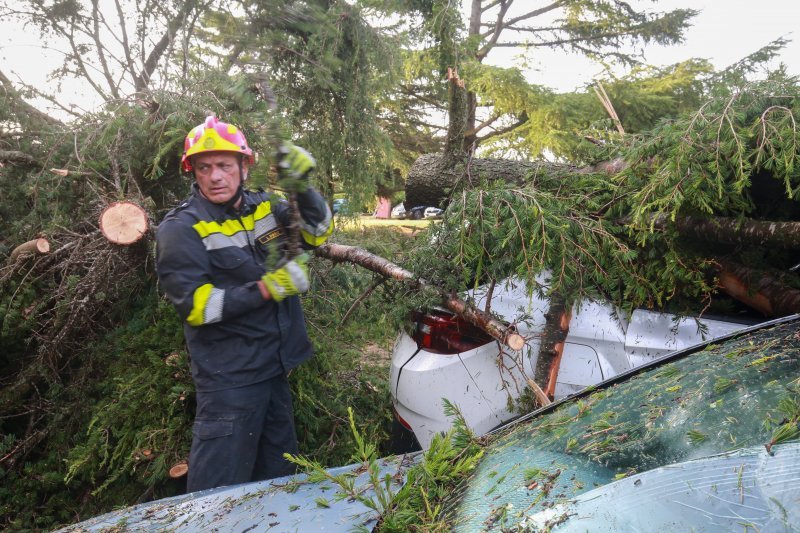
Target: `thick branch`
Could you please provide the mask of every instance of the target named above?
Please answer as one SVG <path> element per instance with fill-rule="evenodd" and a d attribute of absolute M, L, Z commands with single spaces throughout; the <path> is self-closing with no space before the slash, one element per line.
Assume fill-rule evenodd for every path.
<path fill-rule="evenodd" d="M 11 81 L 0 70 L 0 84 L 3 88 L 6 96 L 10 97 L 10 106 L 13 112 L 21 116 L 25 116 L 45 123 L 51 126 L 59 126 L 63 125 L 60 121 L 40 111 L 33 106 L 29 104 L 21 97 Z"/>
<path fill-rule="evenodd" d="M 92 31 L 91 36 L 94 41 L 97 48 L 97 53 L 102 69 L 103 74 L 114 98 L 119 98 L 119 92 L 117 86 L 112 76 L 107 63 L 104 48 L 101 42 L 99 25 L 101 16 L 98 6 L 98 0 L 92 0 Z"/>
<path fill-rule="evenodd" d="M 192 0 L 186 0 L 178 12 L 168 23 L 167 28 L 163 35 L 150 52 L 145 62 L 141 75 L 136 77 L 135 83 L 136 91 L 141 91 L 147 88 L 151 77 L 169 44 L 173 39 L 175 34 L 184 22 L 189 12 L 196 7 L 196 1 Z"/>
<path fill-rule="evenodd" d="M 8 151 L 0 150 L 0 162 L 22 163 L 37 167 L 41 167 L 41 163 L 34 157 L 24 152 L 12 150 Z"/>
<path fill-rule="evenodd" d="M 121 43 L 126 62 L 125 67 L 135 80 L 136 74 L 130 48 L 128 35 L 127 33 L 125 16 L 120 3 L 120 0 L 115 0 L 115 6 L 122 37 Z"/>
<path fill-rule="evenodd" d="M 483 60 L 498 40 L 502 31 L 504 23 L 503 20 L 507 11 L 511 4 L 511 2 L 503 3 L 501 1 L 500 10 L 497 16 L 494 28 L 488 41 L 477 53 L 475 58 L 479 61 Z M 478 11 L 478 21 L 472 20 L 470 35 L 475 35 L 479 33 L 480 21 L 479 17 L 480 13 Z M 473 11 L 473 18 L 477 14 Z"/>
<path fill-rule="evenodd" d="M 69 32 L 59 27 L 58 30 L 67 40 L 73 52 L 71 58 L 73 59 L 79 70 L 81 75 L 86 81 L 103 99 L 107 99 L 107 95 L 103 89 L 96 83 L 90 74 L 83 59 L 83 56 L 75 40 L 75 31 L 79 29 L 74 24 L 70 26 Z"/>
<path fill-rule="evenodd" d="M 520 16 L 505 21 L 500 29 L 514 29 L 513 25 L 521 21 L 536 17 L 563 6 L 565 2 L 561 1 L 558 1 Z M 494 24 L 485 24 L 483 25 L 491 28 L 493 28 L 481 35 L 485 37 L 493 33 L 497 34 L 496 23 Z"/>
<path fill-rule="evenodd" d="M 528 121 L 527 114 L 523 114 L 519 120 L 512 124 L 502 128 L 496 129 L 489 133 L 477 139 L 479 144 L 484 142 L 488 139 L 505 134 L 518 128 L 523 125 Z"/>
<path fill-rule="evenodd" d="M 656 215 L 650 220 L 654 228 L 665 229 L 672 227 L 685 236 L 704 241 L 735 245 L 743 244 L 760 245 L 776 247 L 787 249 L 800 248 L 800 222 L 785 222 L 763 221 L 722 217 L 709 218 L 692 216 L 679 216 L 674 221 L 670 221 L 669 215 Z"/>
<path fill-rule="evenodd" d="M 473 128 L 465 132 L 465 136 L 472 136 L 477 135 L 478 132 L 485 128 L 490 126 L 495 122 L 501 118 L 501 115 L 493 115 Z"/>
<path fill-rule="evenodd" d="M 764 272 L 756 271 L 731 261 L 724 260 L 720 262 L 719 282 L 720 287 L 731 296 L 770 317 L 780 317 L 800 312 L 800 291 L 791 287 L 785 283 L 777 276 L 772 276 Z"/>
<path fill-rule="evenodd" d="M 349 262 L 363 267 L 386 277 L 407 283 L 415 288 L 431 287 L 428 283 L 417 277 L 411 272 L 381 257 L 357 247 L 335 244 L 327 244 L 316 249 L 316 255 L 338 262 Z M 457 297 L 447 294 L 442 294 L 442 300 L 445 307 L 474 325 L 484 330 L 494 338 L 514 351 L 520 350 L 525 344 L 524 338 L 501 322 Z"/>

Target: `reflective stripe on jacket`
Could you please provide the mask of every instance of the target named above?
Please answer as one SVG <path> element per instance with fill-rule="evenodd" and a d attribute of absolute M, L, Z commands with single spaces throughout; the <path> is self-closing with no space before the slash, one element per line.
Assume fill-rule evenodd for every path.
<path fill-rule="evenodd" d="M 286 236 L 283 228 L 288 224 L 288 204 L 267 191 L 244 191 L 240 213 L 207 201 L 194 185 L 192 196 L 165 216 L 157 231 L 157 271 L 161 287 L 183 320 L 186 339 L 191 358 L 193 378 L 198 391 L 221 390 L 260 382 L 296 367 L 312 354 L 298 297 L 290 297 L 279 303 L 263 299 L 256 283 L 268 268 L 276 268 L 284 258 Z M 306 249 L 322 244 L 333 231 L 332 215 L 323 198 L 312 188 L 297 196 L 302 220 L 301 233 Z"/>

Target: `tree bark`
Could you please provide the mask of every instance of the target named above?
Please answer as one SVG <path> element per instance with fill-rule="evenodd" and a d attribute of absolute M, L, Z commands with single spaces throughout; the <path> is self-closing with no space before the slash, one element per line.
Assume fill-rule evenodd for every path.
<path fill-rule="evenodd" d="M 416 206 L 430 206 L 443 207 L 452 190 L 459 185 L 473 187 L 482 182 L 499 180 L 511 183 L 523 183 L 539 172 L 553 173 L 564 173 L 575 171 L 574 167 L 568 165 L 539 162 L 518 161 L 503 159 L 484 159 L 476 158 L 448 165 L 449 159 L 441 154 L 425 154 L 416 160 L 409 171 L 406 183 L 406 196 L 405 205 L 408 210 Z"/>
<path fill-rule="evenodd" d="M 0 161 L 12 163 L 21 163 L 37 167 L 41 167 L 41 163 L 32 155 L 19 151 L 11 150 L 13 151 L 4 150 L 0 150 Z"/>
<path fill-rule="evenodd" d="M 780 317 L 800 312 L 800 291 L 781 281 L 779 276 L 772 276 L 762 271 L 755 271 L 744 266 L 728 260 L 721 260 L 719 271 L 719 284 L 722 290 L 734 298 L 759 311 L 769 317 Z"/>
<path fill-rule="evenodd" d="M 571 312 L 564 298 L 557 293 L 550 296 L 550 305 L 548 311 L 545 315 L 546 321 L 542 334 L 539 351 L 534 372 L 534 379 L 536 383 L 544 392 L 551 401 L 554 397 L 556 384 L 565 340 L 568 334 Z"/>
<path fill-rule="evenodd" d="M 673 227 L 683 235 L 699 240 L 734 245 L 744 244 L 777 247 L 787 249 L 800 248 L 800 222 L 782 221 L 764 221 L 748 219 L 738 219 L 726 217 L 715 217 L 711 218 L 691 216 L 677 217 L 673 223 L 667 215 L 659 215 L 652 218 L 652 222 L 655 228 L 662 229 Z"/>
<path fill-rule="evenodd" d="M 408 283 L 416 288 L 431 287 L 428 283 L 417 277 L 411 272 L 381 257 L 357 247 L 335 244 L 326 244 L 316 249 L 316 255 L 338 262 L 349 262 L 364 267 L 385 277 Z M 442 294 L 442 303 L 447 309 L 485 331 L 497 340 L 514 351 L 520 350 L 525 345 L 525 339 L 511 328 L 464 301 L 452 295 Z"/>

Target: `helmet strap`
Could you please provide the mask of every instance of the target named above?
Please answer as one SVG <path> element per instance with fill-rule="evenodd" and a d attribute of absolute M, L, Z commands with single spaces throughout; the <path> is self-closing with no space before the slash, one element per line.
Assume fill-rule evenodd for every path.
<path fill-rule="evenodd" d="M 226 210 L 233 210 L 236 203 L 242 198 L 243 194 L 243 187 L 241 181 L 234 195 L 223 205 Z"/>

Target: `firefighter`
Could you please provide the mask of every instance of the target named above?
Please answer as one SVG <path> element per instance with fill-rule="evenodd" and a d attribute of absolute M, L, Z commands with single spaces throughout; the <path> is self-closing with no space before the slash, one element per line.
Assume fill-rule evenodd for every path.
<path fill-rule="evenodd" d="M 181 168 L 195 177 L 190 197 L 167 214 L 157 230 L 157 271 L 160 284 L 183 321 L 197 403 L 189 461 L 188 492 L 250 481 L 269 479 L 294 473 L 293 465 L 283 458 L 284 453 L 298 453 L 288 372 L 313 355 L 298 295 L 309 289 L 307 253 L 287 261 L 285 255 L 289 210 L 288 203 L 269 192 L 248 190 L 243 187 L 256 157 L 239 128 L 210 116 L 186 136 Z M 309 250 L 323 243 L 333 231 L 333 217 L 323 197 L 307 183 L 309 174 L 315 167 L 315 160 L 306 150 L 284 142 L 280 164 L 284 174 L 305 184 L 297 194 L 303 247 Z"/>

